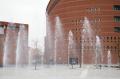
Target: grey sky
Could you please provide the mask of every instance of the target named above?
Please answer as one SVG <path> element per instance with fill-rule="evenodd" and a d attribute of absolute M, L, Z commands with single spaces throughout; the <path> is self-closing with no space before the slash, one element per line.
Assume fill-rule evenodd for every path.
<path fill-rule="evenodd" d="M 44 44 L 44 42 L 43 44 L 44 40 L 46 23 L 45 20 L 46 22 L 45 17 L 45 13 L 46 7 L 49 1 L 50 0 L 0 0 L 0 21 L 16 22 L 20 23 L 24 23 L 29 24 L 29 41 L 39 39 L 41 43 L 42 44 L 40 44 L 42 48 Z"/>

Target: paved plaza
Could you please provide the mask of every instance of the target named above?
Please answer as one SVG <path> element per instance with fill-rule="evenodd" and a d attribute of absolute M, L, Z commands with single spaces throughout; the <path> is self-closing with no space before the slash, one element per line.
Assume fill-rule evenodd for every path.
<path fill-rule="evenodd" d="M 45 67 L 41 66 L 36 68 L 38 69 L 36 70 L 35 71 L 34 67 L 30 67 L 26 68 L 27 67 L 21 68 L 0 68 L 0 79 L 120 79 L 120 70 L 116 68 L 105 68 L 105 67 L 101 69 L 97 69 L 94 67 L 87 66 L 83 68 L 79 68 L 78 66 L 75 66 L 72 70 L 71 66 L 48 66 L 50 67 L 44 66 Z"/>

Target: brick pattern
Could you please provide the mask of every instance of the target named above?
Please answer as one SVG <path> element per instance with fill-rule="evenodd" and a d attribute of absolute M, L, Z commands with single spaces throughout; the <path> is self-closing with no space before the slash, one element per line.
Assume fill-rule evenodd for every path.
<path fill-rule="evenodd" d="M 114 32 L 114 27 L 118 26 L 119 28 L 120 26 L 120 22 L 115 22 L 114 20 L 114 16 L 120 16 L 120 11 L 118 10 L 114 10 L 113 7 L 115 5 L 120 5 L 120 1 L 118 0 L 114 1 L 116 0 L 60 0 L 48 14 L 51 24 L 51 26 L 46 26 L 46 28 L 50 27 L 52 32 L 52 37 L 53 41 L 52 42 L 52 46 L 54 47 L 54 41 L 55 23 L 55 17 L 58 16 L 60 17 L 63 27 L 64 37 L 64 45 L 61 46 L 61 43 L 58 43 L 59 47 L 62 47 L 62 49 L 57 48 L 57 63 L 60 64 L 67 64 L 68 62 L 68 34 L 70 30 L 72 30 L 76 44 L 76 55 L 80 61 L 79 62 L 81 61 L 81 47 L 80 49 L 81 41 L 81 32 L 83 24 L 84 17 L 86 17 L 89 19 L 90 23 L 91 26 L 97 35 L 99 35 L 103 44 L 103 53 L 104 55 L 102 64 L 107 64 L 107 51 L 110 50 L 111 50 L 112 58 L 112 62 L 113 64 L 117 64 L 119 62 L 118 57 L 118 53 L 120 53 L 120 33 Z M 49 56 L 51 55 L 51 59 L 55 58 L 54 57 L 54 49 L 53 47 L 51 51 L 50 52 L 47 46 L 48 44 L 48 36 L 46 36 L 45 45 L 45 54 L 46 62 L 50 61 L 49 60 Z M 87 49 L 86 50 L 84 58 L 84 63 L 89 64 L 94 62 L 92 61 L 96 60 L 93 58 L 94 54 Z M 48 34 L 48 30 L 46 30 L 47 32 Z M 95 41 L 94 38 L 93 41 Z"/>

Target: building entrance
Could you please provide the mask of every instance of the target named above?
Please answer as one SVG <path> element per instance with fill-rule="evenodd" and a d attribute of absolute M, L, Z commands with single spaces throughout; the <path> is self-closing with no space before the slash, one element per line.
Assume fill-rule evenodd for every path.
<path fill-rule="evenodd" d="M 78 58 L 70 58 L 69 60 L 69 64 L 78 64 Z"/>

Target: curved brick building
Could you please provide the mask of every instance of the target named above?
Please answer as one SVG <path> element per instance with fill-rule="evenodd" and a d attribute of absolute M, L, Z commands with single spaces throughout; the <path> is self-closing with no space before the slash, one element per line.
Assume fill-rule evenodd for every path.
<path fill-rule="evenodd" d="M 45 63 L 50 62 L 54 62 L 54 48 L 55 24 L 55 19 L 58 15 L 61 21 L 63 30 L 64 38 L 64 45 L 61 46 L 62 43 L 59 43 L 57 48 L 56 59 L 56 63 L 61 64 L 66 64 L 69 62 L 70 62 L 71 58 L 74 58 L 77 63 L 79 63 L 82 61 L 81 56 L 81 32 L 83 24 L 84 17 L 87 17 L 89 21 L 91 26 L 92 26 L 95 32 L 97 36 L 98 34 L 102 42 L 103 60 L 101 63 L 103 64 L 107 64 L 108 60 L 107 57 L 108 53 L 107 53 L 109 49 L 111 52 L 111 60 L 112 64 L 117 64 L 119 63 L 120 51 L 120 0 L 50 0 L 50 1 L 47 8 L 47 12 L 50 24 L 50 26 L 46 26 L 47 30 L 47 35 L 45 39 Z M 68 35 L 70 30 L 71 30 L 74 36 L 74 40 L 76 43 L 76 45 L 75 50 L 76 48 L 75 56 L 71 57 L 68 58 Z M 91 64 L 93 63 L 93 59 L 92 55 L 91 48 L 90 46 L 86 47 L 85 48 L 85 55 L 83 59 L 85 64 Z M 52 40 L 49 44 L 49 40 L 48 38 L 50 37 L 48 28 L 51 29 L 51 38 Z M 51 44 L 51 47 L 48 45 Z M 95 41 L 94 39 L 91 40 Z M 61 48 L 62 46 L 62 50 Z"/>

